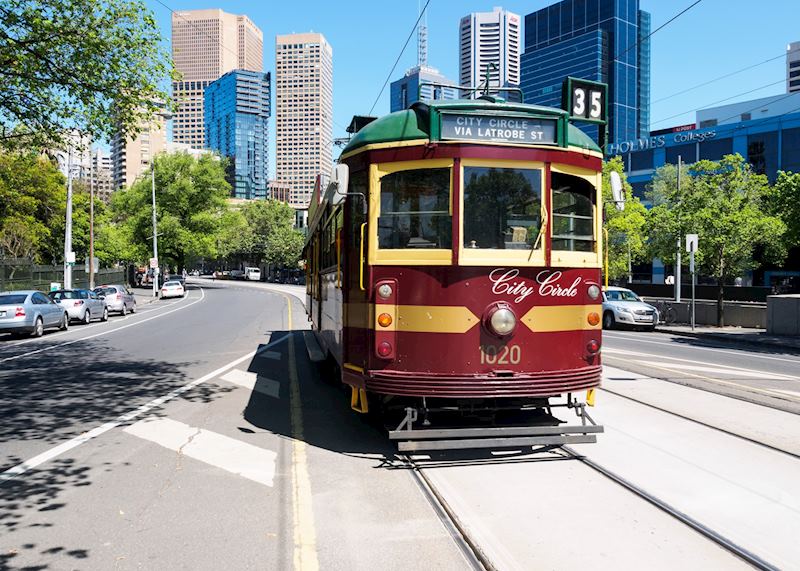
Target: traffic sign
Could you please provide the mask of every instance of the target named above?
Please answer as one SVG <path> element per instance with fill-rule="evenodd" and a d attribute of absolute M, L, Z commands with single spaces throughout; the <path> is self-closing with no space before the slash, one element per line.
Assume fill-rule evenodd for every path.
<path fill-rule="evenodd" d="M 686 251 L 690 253 L 696 252 L 698 248 L 699 238 L 699 234 L 688 234 L 685 236 L 686 242 Z"/>
<path fill-rule="evenodd" d="M 150 259 L 150 268 L 154 269 L 158 267 L 158 258 L 154 257 L 153 257 L 151 258 Z"/>

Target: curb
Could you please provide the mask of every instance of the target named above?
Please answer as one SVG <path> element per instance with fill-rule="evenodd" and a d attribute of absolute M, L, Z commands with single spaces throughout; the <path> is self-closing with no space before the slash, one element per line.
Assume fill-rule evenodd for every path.
<path fill-rule="evenodd" d="M 674 335 L 693 338 L 713 340 L 744 347 L 758 348 L 762 349 L 766 347 L 780 349 L 787 353 L 800 355 L 800 346 L 779 343 L 769 340 L 757 341 L 745 339 L 739 339 L 733 338 L 727 334 L 711 332 L 703 332 L 680 331 L 656 327 L 655 332 L 668 333 Z"/>

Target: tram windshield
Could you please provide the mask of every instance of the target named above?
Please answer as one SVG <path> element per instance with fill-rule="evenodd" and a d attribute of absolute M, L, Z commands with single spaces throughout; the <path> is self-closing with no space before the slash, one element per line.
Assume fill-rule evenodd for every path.
<path fill-rule="evenodd" d="M 430 168 L 395 172 L 381 178 L 380 195 L 380 215 L 378 219 L 378 244 L 380 249 L 450 249 L 452 245 L 452 219 L 449 208 L 450 202 L 450 168 Z"/>
<path fill-rule="evenodd" d="M 536 244 L 541 225 L 542 171 L 537 169 L 477 167 L 464 167 L 464 222 L 463 235 L 465 248 L 476 249 L 529 250 Z"/>
<path fill-rule="evenodd" d="M 595 189 L 586 179 L 553 171 L 551 178 L 553 205 L 553 215 L 552 246 L 553 250 L 592 252 L 595 248 L 594 223 L 594 203 Z"/>

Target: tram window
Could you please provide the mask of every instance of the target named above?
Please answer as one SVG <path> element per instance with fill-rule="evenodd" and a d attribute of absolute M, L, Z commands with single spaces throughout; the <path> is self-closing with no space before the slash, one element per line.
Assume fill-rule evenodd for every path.
<path fill-rule="evenodd" d="M 421 248 L 448 249 L 452 248 L 452 237 L 451 216 L 449 212 L 450 192 L 450 168 L 436 168 L 404 171 L 388 174 L 381 179 L 380 202 L 380 215 L 378 221 L 378 243 L 380 249 L 417 249 Z"/>
<path fill-rule="evenodd" d="M 541 169 L 494 168 L 484 167 L 464 167 L 464 247 L 483 249 L 523 249 L 528 250 L 536 243 L 541 225 Z"/>
<path fill-rule="evenodd" d="M 585 179 L 575 176 L 554 172 L 551 176 L 551 182 L 553 202 L 552 250 L 591 252 L 595 250 L 594 219 L 595 188 Z"/>

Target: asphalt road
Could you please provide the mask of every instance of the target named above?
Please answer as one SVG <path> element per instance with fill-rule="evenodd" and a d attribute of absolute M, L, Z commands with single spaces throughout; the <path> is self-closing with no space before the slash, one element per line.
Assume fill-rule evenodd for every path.
<path fill-rule="evenodd" d="M 603 360 L 605 364 L 625 370 L 698 388 L 795 413 L 800 413 L 800 355 L 784 353 L 781 349 L 765 346 L 761 349 L 657 332 L 613 331 L 603 331 Z"/>

